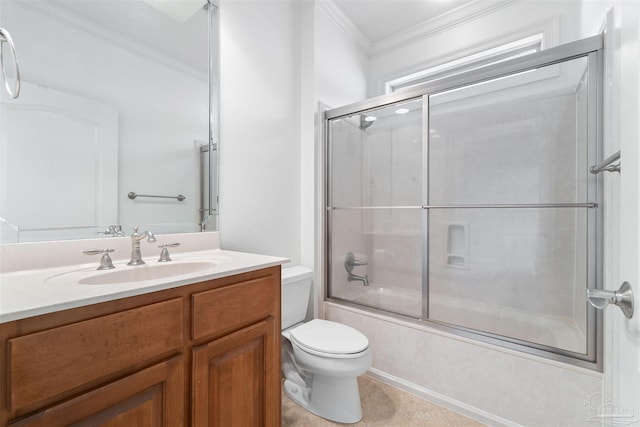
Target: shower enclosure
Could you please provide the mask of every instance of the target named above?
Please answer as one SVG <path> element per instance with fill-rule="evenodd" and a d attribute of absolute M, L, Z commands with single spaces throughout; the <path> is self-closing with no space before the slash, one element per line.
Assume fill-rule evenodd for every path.
<path fill-rule="evenodd" d="M 586 289 L 601 287 L 601 179 L 588 170 L 602 158 L 600 136 L 602 37 L 594 37 L 346 106 L 325 112 L 325 170 L 327 299 L 379 311 L 457 334 L 597 370 L 601 348 L 600 315 L 586 303 Z"/>

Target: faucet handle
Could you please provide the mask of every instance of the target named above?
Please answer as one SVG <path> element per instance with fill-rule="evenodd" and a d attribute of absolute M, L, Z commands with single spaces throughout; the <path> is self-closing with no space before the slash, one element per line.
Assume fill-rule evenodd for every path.
<path fill-rule="evenodd" d="M 102 254 L 99 266 L 96 270 L 102 270 L 111 269 L 115 268 L 110 257 L 109 253 L 114 252 L 114 249 L 92 249 L 83 251 L 84 254 L 89 255 L 93 255 Z"/>
<path fill-rule="evenodd" d="M 368 265 L 368 263 L 364 261 L 357 260 L 352 252 L 350 252 L 346 254 L 345 259 L 345 269 L 348 273 L 352 272 L 354 267 Z"/>
<path fill-rule="evenodd" d="M 165 262 L 172 261 L 169 254 L 168 247 L 176 247 L 180 245 L 180 243 L 176 242 L 172 242 L 172 243 L 163 244 L 157 246 L 162 249 L 158 262 Z"/>
<path fill-rule="evenodd" d="M 96 233 L 98 234 L 113 235 L 117 237 L 121 237 L 124 236 L 124 232 L 122 230 L 122 226 L 120 225 L 109 225 L 106 231 L 100 231 Z"/>

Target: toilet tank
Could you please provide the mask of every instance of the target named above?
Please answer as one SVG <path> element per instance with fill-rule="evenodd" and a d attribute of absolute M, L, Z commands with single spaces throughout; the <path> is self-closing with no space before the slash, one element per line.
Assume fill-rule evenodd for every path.
<path fill-rule="evenodd" d="M 306 317 L 312 281 L 312 271 L 305 267 L 299 266 L 282 268 L 281 278 L 282 282 L 281 295 L 282 300 L 281 307 L 281 321 L 283 330 L 297 323 L 304 321 Z"/>

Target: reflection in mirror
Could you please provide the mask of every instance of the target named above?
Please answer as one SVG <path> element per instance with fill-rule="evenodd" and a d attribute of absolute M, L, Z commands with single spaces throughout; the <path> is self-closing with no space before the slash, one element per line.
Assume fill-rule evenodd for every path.
<path fill-rule="evenodd" d="M 157 234 L 215 230 L 217 213 L 218 65 L 218 10 L 211 0 L 168 1 L 146 0 L 50 0 L 44 1 L 0 0 L 0 26 L 10 30 L 16 47 L 22 83 L 20 96 L 15 100 L 3 92 L 0 101 L 0 243 L 114 236 L 117 224 L 128 235 L 133 226 L 140 226 Z M 127 197 L 130 192 L 137 193 L 139 197 Z"/>

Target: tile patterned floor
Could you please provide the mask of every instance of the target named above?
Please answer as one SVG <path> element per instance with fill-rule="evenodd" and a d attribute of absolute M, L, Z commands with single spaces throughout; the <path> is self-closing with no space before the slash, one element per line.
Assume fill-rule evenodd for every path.
<path fill-rule="evenodd" d="M 398 389 L 366 376 L 358 377 L 364 417 L 361 421 L 349 426 L 406 427 L 434 426 L 441 427 L 479 427 L 484 425 L 481 423 L 417 397 L 407 392 Z M 346 426 L 341 424 L 328 421 L 302 409 L 282 393 L 282 426 L 313 427 Z"/>

